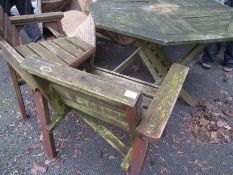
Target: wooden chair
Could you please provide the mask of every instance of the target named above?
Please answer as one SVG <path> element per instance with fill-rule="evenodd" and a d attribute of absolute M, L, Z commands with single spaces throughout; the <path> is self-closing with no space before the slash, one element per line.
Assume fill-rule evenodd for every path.
<path fill-rule="evenodd" d="M 39 15 L 34 15 L 14 16 L 10 17 L 6 14 L 5 14 L 3 9 L 0 5 L 0 34 L 1 34 L 0 38 L 5 40 L 11 44 L 11 45 L 16 46 L 20 45 L 20 37 L 19 33 L 20 31 L 26 23 L 33 22 L 44 22 L 44 25 L 53 28 L 62 34 L 63 34 L 60 21 L 64 14 L 60 13 L 54 13 Z M 19 103 L 20 110 L 23 117 L 23 118 L 27 118 L 25 107 L 21 93 L 20 88 L 20 84 L 21 86 L 22 82 L 20 78 L 12 68 L 10 65 L 8 65 L 13 84 L 16 94 L 17 99 Z"/>
<path fill-rule="evenodd" d="M 59 12 L 46 13 L 38 15 L 30 15 L 16 16 L 10 17 L 4 14 L 3 10 L 0 6 L 0 31 L 2 38 L 0 39 L 4 39 L 8 42 L 24 57 L 36 56 L 39 58 L 43 57 L 47 59 L 52 62 L 56 62 L 62 64 L 73 67 L 77 67 L 78 65 L 83 68 L 88 69 L 92 66 L 89 65 L 94 61 L 92 56 L 95 52 L 95 45 L 92 41 L 92 47 L 87 43 L 80 38 L 87 38 L 83 35 L 80 35 L 80 37 L 66 38 L 61 24 L 61 20 L 64 16 L 63 13 Z M 42 22 L 44 27 L 48 28 L 59 39 L 55 39 L 51 41 L 45 41 L 38 43 L 30 43 L 26 45 L 22 45 L 20 41 L 20 37 L 19 33 L 25 24 L 32 22 Z M 23 81 L 16 73 L 14 69 L 9 65 L 10 72 L 13 82 L 13 84 L 19 104 L 21 112 L 23 118 L 27 118 L 24 102 L 21 94 L 20 87 Z M 85 28 L 80 28 L 80 31 L 84 33 Z M 95 41 L 95 38 L 92 40 Z"/>
<path fill-rule="evenodd" d="M 92 128 L 118 151 L 122 154 L 124 158 L 122 164 L 122 168 L 128 171 L 129 175 L 136 175 L 140 174 L 143 164 L 147 149 L 148 143 L 155 141 L 161 138 L 163 132 L 181 89 L 188 72 L 188 67 L 177 64 L 173 64 L 168 73 L 161 86 L 156 88 L 146 84 L 141 84 L 135 81 L 123 77 L 118 77 L 110 73 L 104 77 L 99 75 L 71 68 L 65 65 L 44 61 L 45 59 L 39 59 L 34 57 L 26 58 L 22 57 L 17 51 L 4 40 L 0 40 L 0 45 L 3 50 L 4 59 L 11 65 L 35 92 L 35 98 L 42 132 L 44 137 L 46 150 L 49 156 L 54 157 L 57 155 L 53 137 L 53 131 L 65 117 L 68 112 L 73 109 L 77 111 L 78 115 Z M 126 131 L 129 135 L 130 141 L 129 147 L 123 143 L 104 126 L 95 121 L 100 120 L 114 126 L 116 126 Z M 48 111 L 48 102 L 51 104 L 57 113 L 57 117 L 50 119 Z M 123 79 L 117 83 L 113 79 L 118 79 L 121 78 Z M 132 81 L 131 85 L 123 83 Z M 97 69 L 92 72 L 98 72 Z"/>

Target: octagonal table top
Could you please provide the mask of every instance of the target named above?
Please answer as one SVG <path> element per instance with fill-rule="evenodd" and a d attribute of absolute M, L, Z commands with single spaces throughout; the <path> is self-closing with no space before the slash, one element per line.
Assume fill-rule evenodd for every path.
<path fill-rule="evenodd" d="M 90 4 L 90 10 L 97 27 L 98 28 L 120 33 L 132 37 L 148 41 L 162 45 L 172 45 L 201 43 L 218 42 L 233 40 L 233 8 L 218 3 L 214 0 L 98 0 L 95 2 Z"/>

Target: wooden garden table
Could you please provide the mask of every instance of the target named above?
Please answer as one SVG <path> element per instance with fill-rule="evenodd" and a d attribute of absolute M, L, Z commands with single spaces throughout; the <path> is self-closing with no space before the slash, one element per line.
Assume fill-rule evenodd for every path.
<path fill-rule="evenodd" d="M 185 64 L 198 53 L 199 53 L 206 43 L 228 41 L 233 40 L 233 9 L 227 6 L 222 5 L 212 0 L 131 0 L 98 0 L 94 3 L 90 4 L 90 10 L 96 24 L 97 28 L 122 34 L 134 40 L 134 44 L 139 47 L 136 52 L 114 70 L 119 73 L 132 62 L 136 55 L 138 53 L 148 68 L 156 83 L 159 84 L 167 73 L 171 63 L 169 59 L 161 49 L 161 46 L 190 44 L 194 47 L 178 60 L 181 64 Z M 195 105 L 196 101 L 191 98 L 183 89 L 180 95 L 191 105 Z"/>

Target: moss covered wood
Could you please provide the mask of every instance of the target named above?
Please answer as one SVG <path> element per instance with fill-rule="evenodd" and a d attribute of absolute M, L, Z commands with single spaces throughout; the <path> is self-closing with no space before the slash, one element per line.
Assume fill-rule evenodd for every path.
<path fill-rule="evenodd" d="M 161 86 L 160 85 L 160 89 L 154 98 L 146 112 L 144 117 L 137 129 L 137 132 L 145 139 L 152 140 L 159 139 L 161 136 L 163 132 L 170 115 L 183 84 L 188 72 L 188 68 L 184 66 L 178 64 L 174 64 L 170 69 Z"/>
<path fill-rule="evenodd" d="M 53 132 L 53 131 L 61 122 L 65 117 L 67 113 L 68 113 L 70 109 L 65 105 L 60 97 L 48 81 L 42 79 L 37 77 L 35 77 L 37 82 L 39 83 L 41 87 L 47 95 L 50 100 L 49 101 L 49 102 L 55 110 L 57 112 L 57 116 L 53 118 L 49 124 L 48 125 L 47 129 L 49 132 Z"/>
<path fill-rule="evenodd" d="M 96 133 L 97 133 L 102 137 L 114 148 L 124 156 L 126 155 L 129 150 L 129 148 L 118 139 L 115 135 L 110 132 L 107 128 L 100 124 L 98 124 L 94 121 L 92 116 L 88 116 L 87 114 L 83 113 L 79 113 L 84 121 L 92 128 L 93 128 Z"/>
<path fill-rule="evenodd" d="M 84 52 L 83 50 L 77 47 L 68 41 L 63 39 L 62 37 L 62 39 L 58 39 L 51 41 L 62 48 L 68 52 L 76 57 L 80 57 Z"/>
<path fill-rule="evenodd" d="M 94 70 L 90 73 L 97 75 L 101 77 L 103 81 L 107 81 L 113 84 L 117 84 L 125 88 L 131 89 L 137 91 L 142 91 L 144 95 L 145 96 L 153 98 L 157 91 L 159 87 L 153 84 L 137 79 L 127 76 L 117 73 L 105 69 L 94 67 Z"/>
<path fill-rule="evenodd" d="M 233 39 L 232 14 L 232 9 L 226 6 L 224 6 L 212 0 L 205 0 L 207 1 L 199 0 L 162 0 L 134 1 L 134 3 L 131 1 L 105 0 L 99 0 L 94 3 L 90 4 L 90 10 L 97 27 L 98 28 L 119 33 L 131 37 L 140 39 L 161 45 L 175 45 L 188 44 L 203 43 L 228 41 Z"/>
<path fill-rule="evenodd" d="M 22 68 L 35 75 L 50 81 L 71 89 L 76 90 L 84 94 L 92 96 L 100 100 L 104 100 L 115 105 L 121 106 L 122 104 L 134 107 L 138 99 L 142 92 L 133 92 L 134 96 L 133 98 L 125 96 L 126 89 L 120 86 L 105 82 L 99 77 L 85 72 L 74 69 L 69 67 L 56 64 L 52 64 L 44 61 L 33 58 L 29 58 L 24 60 L 24 61 L 21 65 Z"/>

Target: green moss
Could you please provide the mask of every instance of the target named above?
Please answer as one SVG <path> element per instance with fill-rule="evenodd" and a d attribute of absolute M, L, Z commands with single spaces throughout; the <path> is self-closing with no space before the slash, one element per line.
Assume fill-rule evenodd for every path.
<path fill-rule="evenodd" d="M 160 125 L 167 120 L 168 116 L 171 111 L 171 106 L 174 102 L 174 99 L 176 99 L 178 90 L 179 90 L 183 82 L 185 76 L 185 72 L 179 72 L 179 73 L 172 76 L 172 79 L 169 80 L 169 82 L 166 82 L 166 86 L 160 88 L 164 88 L 161 92 L 156 98 L 158 102 L 158 106 L 156 106 L 156 109 L 155 114 L 152 113 L 151 115 L 156 115 L 156 117 L 150 117 L 148 122 L 149 122 L 147 130 L 147 131 L 151 133 L 154 131 L 155 127 L 156 129 L 163 126 L 164 125 Z"/>

